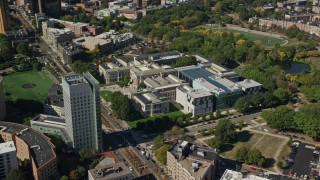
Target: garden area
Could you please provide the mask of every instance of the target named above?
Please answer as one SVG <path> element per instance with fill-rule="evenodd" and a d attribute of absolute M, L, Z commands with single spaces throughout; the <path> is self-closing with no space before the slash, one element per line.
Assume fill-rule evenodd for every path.
<path fill-rule="evenodd" d="M 6 96 L 6 99 L 10 101 L 16 101 L 20 99 L 28 100 L 32 100 L 41 102 L 46 98 L 49 89 L 53 83 L 51 79 L 49 78 L 45 72 L 41 71 L 22 71 L 24 72 L 19 72 L 11 74 L 4 76 L 4 88 Z"/>

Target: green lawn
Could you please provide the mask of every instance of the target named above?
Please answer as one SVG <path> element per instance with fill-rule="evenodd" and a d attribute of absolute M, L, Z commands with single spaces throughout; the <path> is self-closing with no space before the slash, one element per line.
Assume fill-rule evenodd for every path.
<path fill-rule="evenodd" d="M 245 31 L 240 31 L 231 29 L 223 28 L 210 28 L 217 31 L 229 32 L 240 33 L 244 35 L 247 39 L 252 41 L 256 41 L 258 40 L 262 42 L 262 45 L 269 48 L 275 46 L 277 44 L 283 45 L 286 41 L 282 40 L 283 39 L 271 37 L 258 34 L 255 33 L 250 31 L 251 32 Z"/>
<path fill-rule="evenodd" d="M 32 100 L 41 102 L 46 98 L 49 89 L 53 83 L 53 81 L 49 78 L 45 72 L 41 71 L 25 71 L 23 72 L 19 72 L 11 74 L 4 76 L 4 88 L 6 95 L 6 99 L 9 100 L 13 101 L 22 100 Z M 22 86 L 29 83 L 33 83 L 34 87 L 27 88 L 23 88 Z"/>
<path fill-rule="evenodd" d="M 104 91 L 100 91 L 100 94 L 102 97 L 106 102 L 110 102 L 111 100 L 111 98 L 112 92 L 107 90 L 102 90 Z"/>
<path fill-rule="evenodd" d="M 137 123 L 140 122 L 146 122 L 151 121 L 155 118 L 157 117 L 161 118 L 163 116 L 170 116 L 168 117 L 176 116 L 174 117 L 182 116 L 184 113 L 180 111 L 180 110 L 170 103 L 169 110 L 170 108 L 170 112 L 167 113 L 162 115 L 149 117 L 145 117 L 145 118 L 140 115 L 141 114 L 134 115 L 133 114 L 132 119 L 126 121 L 127 123 L 131 128 L 135 128 Z"/>

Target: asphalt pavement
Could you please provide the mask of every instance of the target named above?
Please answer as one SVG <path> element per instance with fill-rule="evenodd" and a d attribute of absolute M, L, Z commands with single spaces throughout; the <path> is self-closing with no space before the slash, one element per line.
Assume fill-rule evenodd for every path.
<path fill-rule="evenodd" d="M 215 123 L 213 123 L 201 125 L 203 123 L 200 123 L 196 125 L 189 126 L 185 128 L 187 136 L 188 135 L 194 135 L 199 131 L 205 129 L 211 128 L 216 126 L 219 120 L 215 120 Z M 239 117 L 231 118 L 230 120 L 234 123 L 239 122 L 237 121 L 243 120 L 246 124 L 250 125 L 251 124 L 251 120 L 257 119 L 260 115 L 260 112 L 259 112 L 251 114 L 247 115 L 246 115 Z"/>

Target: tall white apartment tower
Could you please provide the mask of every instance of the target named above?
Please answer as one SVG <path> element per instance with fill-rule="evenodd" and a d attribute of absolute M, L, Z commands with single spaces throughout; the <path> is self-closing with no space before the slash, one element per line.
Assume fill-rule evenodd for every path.
<path fill-rule="evenodd" d="M 79 150 L 85 148 L 93 148 L 98 151 L 102 151 L 102 143 L 101 120 L 99 86 L 99 82 L 89 73 L 85 73 L 82 75 L 77 74 L 64 76 L 62 79 L 62 83 L 64 104 L 65 112 L 66 128 L 69 135 L 72 141 L 73 146 L 75 150 Z"/>
<path fill-rule="evenodd" d="M 9 141 L 0 144 L 0 179 L 4 179 L 8 173 L 9 173 L 13 170 L 18 169 L 18 162 L 16 153 L 16 149 L 13 141 Z"/>

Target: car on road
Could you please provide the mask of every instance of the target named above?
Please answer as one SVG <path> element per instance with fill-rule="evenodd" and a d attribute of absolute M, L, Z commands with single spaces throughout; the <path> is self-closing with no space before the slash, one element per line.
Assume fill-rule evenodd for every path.
<path fill-rule="evenodd" d="M 129 170 L 132 171 L 133 171 L 133 169 L 130 165 L 129 167 Z"/>
<path fill-rule="evenodd" d="M 300 144 L 300 143 L 296 141 L 294 142 L 293 142 L 291 146 L 294 147 L 298 148 Z"/>
<path fill-rule="evenodd" d="M 110 112 L 108 112 L 109 117 L 111 115 L 113 114 Z"/>

